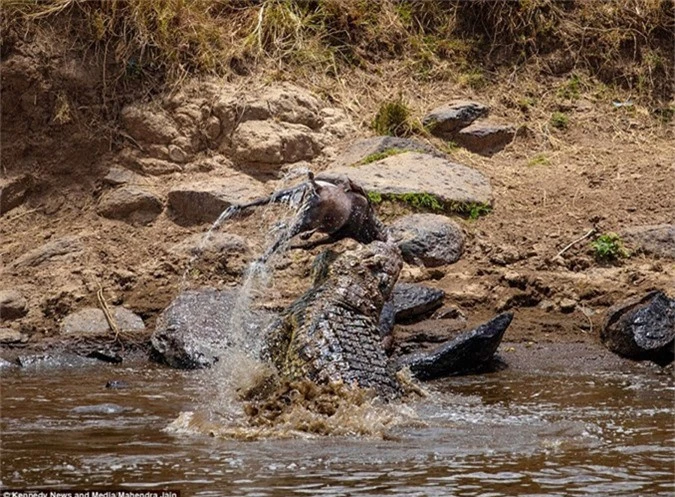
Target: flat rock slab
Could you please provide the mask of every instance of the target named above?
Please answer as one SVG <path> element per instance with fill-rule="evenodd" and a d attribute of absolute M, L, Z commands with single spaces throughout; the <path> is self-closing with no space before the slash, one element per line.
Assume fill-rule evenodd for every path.
<path fill-rule="evenodd" d="M 112 166 L 102 181 L 108 185 L 117 186 L 129 184 L 142 183 L 144 182 L 144 178 L 140 175 L 126 168 L 117 166 Z"/>
<path fill-rule="evenodd" d="M 604 345 L 611 351 L 619 355 L 634 359 L 648 359 L 658 363 L 672 361 L 675 336 L 675 299 L 670 298 L 660 291 L 654 291 L 640 297 L 629 299 L 611 307 L 608 311 L 600 333 L 600 337 Z"/>
<path fill-rule="evenodd" d="M 675 225 L 671 224 L 662 224 L 660 225 L 644 226 L 628 228 L 622 231 L 622 237 L 627 244 L 633 249 L 653 256 L 675 259 Z"/>
<path fill-rule="evenodd" d="M 134 186 L 124 186 L 105 193 L 100 200 L 97 209 L 97 213 L 102 216 L 110 219 L 123 220 L 135 224 L 143 225 L 148 224 L 155 220 L 164 209 L 163 203 L 157 196 L 138 187 Z"/>
<path fill-rule="evenodd" d="M 469 126 L 460 130 L 454 138 L 456 143 L 470 151 L 485 156 L 490 156 L 500 151 L 514 139 L 516 131 L 513 126 L 495 123 L 487 121 L 477 121 Z"/>
<path fill-rule="evenodd" d="M 416 152 L 407 152 L 357 167 L 338 167 L 327 170 L 326 174 L 344 174 L 368 191 L 388 195 L 421 194 L 425 193 L 434 196 L 443 204 L 449 207 L 467 203 L 492 204 L 492 190 L 488 179 L 480 172 L 466 166 L 454 163 L 442 158 Z"/>
<path fill-rule="evenodd" d="M 8 265 L 8 269 L 18 269 L 38 266 L 52 259 L 77 255 L 83 251 L 84 247 L 79 237 L 73 236 L 68 237 L 63 237 L 49 242 L 41 246 L 27 252 L 16 259 Z"/>
<path fill-rule="evenodd" d="M 457 100 L 436 108 L 427 114 L 423 119 L 423 125 L 427 129 L 434 135 L 446 139 L 453 139 L 457 132 L 469 125 L 477 119 L 488 115 L 489 111 L 488 107 L 478 102 Z"/>
<path fill-rule="evenodd" d="M 412 151 L 420 152 L 439 157 L 446 157 L 443 153 L 431 146 L 411 139 L 388 136 L 378 136 L 374 137 L 358 140 L 349 145 L 345 150 L 340 153 L 334 163 L 334 167 L 342 167 L 356 165 L 367 159 L 375 157 L 378 154 L 389 153 L 393 154 L 397 152 Z"/>
<path fill-rule="evenodd" d="M 27 302 L 21 293 L 15 290 L 0 290 L 0 321 L 7 321 L 19 319 L 28 313 L 28 309 Z"/>
<path fill-rule="evenodd" d="M 33 183 L 33 178 L 29 175 L 23 175 L 9 178 L 0 178 L 0 216 L 21 205 L 24 201 Z"/>
<path fill-rule="evenodd" d="M 465 236 L 458 224 L 444 216 L 433 214 L 415 214 L 398 218 L 390 227 L 390 233 L 398 245 L 405 261 L 410 264 L 423 265 L 427 267 L 436 267 L 442 265 L 451 264 L 457 261 L 463 253 L 465 242 Z"/>
<path fill-rule="evenodd" d="M 401 357 L 398 362 L 398 367 L 409 367 L 412 374 L 420 380 L 428 380 L 477 371 L 486 366 L 492 359 L 513 317 L 513 313 L 503 313 L 472 330 L 468 331 L 430 351 L 417 353 Z"/>
<path fill-rule="evenodd" d="M 265 190 L 262 183 L 244 174 L 232 174 L 227 177 L 180 185 L 172 189 L 168 195 L 168 203 L 171 215 L 176 223 L 183 225 L 191 225 L 205 223 L 213 223 L 226 208 L 234 204 L 244 203 L 265 195 Z"/>
<path fill-rule="evenodd" d="M 222 353 L 232 344 L 232 333 L 229 332 L 234 310 L 238 305 L 239 293 L 235 290 L 218 290 L 210 288 L 184 291 L 161 313 L 157 320 L 156 328 L 151 338 L 154 358 L 161 362 L 178 369 L 198 369 L 208 367 L 214 364 Z M 245 331 L 239 330 L 240 333 L 250 333 L 254 336 L 260 336 L 272 317 L 264 311 L 254 311 L 244 321 Z"/>
<path fill-rule="evenodd" d="M 61 329 L 62 333 L 71 334 L 79 333 L 86 334 L 103 334 L 112 332 L 103 312 L 100 308 L 83 308 L 65 317 L 61 324 Z M 145 326 L 143 320 L 137 315 L 131 311 L 121 306 L 116 306 L 111 309 L 114 318 L 120 331 L 145 331 Z"/>

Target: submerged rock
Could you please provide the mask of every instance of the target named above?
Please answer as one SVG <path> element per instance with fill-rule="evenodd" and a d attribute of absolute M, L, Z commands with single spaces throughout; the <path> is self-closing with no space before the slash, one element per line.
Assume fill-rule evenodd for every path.
<path fill-rule="evenodd" d="M 235 290 L 218 290 L 210 288 L 185 291 L 178 295 L 168 307 L 158 316 L 156 327 L 151 338 L 154 359 L 177 369 L 198 369 L 212 366 L 224 350 L 232 344 L 232 336 L 229 332 L 234 311 L 238 304 L 239 292 Z M 246 326 L 252 337 L 260 334 L 270 320 L 269 312 L 253 310 L 241 326 Z"/>
<path fill-rule="evenodd" d="M 634 359 L 647 359 L 659 362 L 672 362 L 675 336 L 675 299 L 670 298 L 660 291 L 655 291 L 643 296 L 629 299 L 614 306 L 609 309 L 600 334 L 603 344 L 611 351 L 619 355 Z"/>
<path fill-rule="evenodd" d="M 513 313 L 507 312 L 500 315 L 470 331 L 466 332 L 430 351 L 417 353 L 401 357 L 398 361 L 398 367 L 409 367 L 412 374 L 420 380 L 430 380 L 441 377 L 477 371 L 486 366 L 492 359 L 513 317 Z"/>

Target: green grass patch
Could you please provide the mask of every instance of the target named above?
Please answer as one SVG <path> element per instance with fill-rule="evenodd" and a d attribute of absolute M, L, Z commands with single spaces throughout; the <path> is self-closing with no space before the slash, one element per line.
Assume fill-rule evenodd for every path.
<path fill-rule="evenodd" d="M 383 195 L 378 192 L 374 191 L 370 191 L 366 193 L 369 200 L 372 204 L 377 204 L 375 205 L 382 203 L 383 199 Z"/>
<path fill-rule="evenodd" d="M 395 100 L 382 103 L 372 123 L 372 127 L 378 134 L 401 137 L 406 137 L 420 131 L 421 127 L 413 118 L 411 111 L 408 105 L 401 97 Z"/>
<path fill-rule="evenodd" d="M 568 128 L 569 124 L 569 117 L 565 113 L 559 112 L 554 112 L 551 117 L 549 121 L 550 125 L 555 128 L 563 130 Z"/>
<path fill-rule="evenodd" d="M 529 159 L 527 164 L 529 167 L 542 166 L 546 166 L 550 165 L 550 161 L 548 157 L 544 154 L 538 154 Z"/>
<path fill-rule="evenodd" d="M 611 232 L 600 235 L 600 236 L 590 244 L 593 250 L 593 254 L 596 260 L 602 262 L 614 262 L 620 259 L 629 257 L 630 253 L 624 247 L 623 242 L 618 234 Z"/>
<path fill-rule="evenodd" d="M 392 194 L 387 196 L 388 198 L 405 204 L 416 210 L 431 212 L 444 212 L 444 206 L 436 196 L 426 193 L 406 193 L 404 194 Z"/>
<path fill-rule="evenodd" d="M 558 97 L 569 100 L 576 100 L 580 98 L 582 85 L 580 77 L 576 74 L 572 74 L 567 81 L 560 86 L 557 92 Z"/>
<path fill-rule="evenodd" d="M 369 155 L 360 161 L 354 164 L 353 167 L 364 165 L 379 161 L 389 157 L 407 152 L 407 150 L 399 148 L 390 148 L 380 152 L 376 152 Z"/>

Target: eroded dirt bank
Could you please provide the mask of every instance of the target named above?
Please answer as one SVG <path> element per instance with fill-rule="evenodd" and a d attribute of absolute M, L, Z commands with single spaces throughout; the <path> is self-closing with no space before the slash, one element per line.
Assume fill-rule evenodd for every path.
<path fill-rule="evenodd" d="M 453 216 L 466 236 L 465 251 L 458 263 L 431 268 L 407 267 L 402 280 L 420 282 L 446 291 L 445 306 L 457 308 L 468 320 L 447 329 L 443 320 L 432 323 L 439 336 L 511 308 L 517 315 L 505 338 L 510 342 L 598 344 L 598 330 L 609 305 L 656 288 L 672 293 L 675 286 L 672 238 L 656 249 L 630 233 L 648 226 L 673 224 L 675 217 L 675 151 L 672 122 L 664 122 L 625 95 L 618 99 L 590 84 L 565 93 L 573 80 L 566 76 L 536 78 L 524 73 L 476 89 L 465 85 L 412 82 L 393 90 L 377 75 L 344 77 L 342 94 L 328 94 L 297 80 L 288 83 L 268 82 L 256 76 L 241 76 L 233 80 L 186 81 L 181 88 L 154 95 L 131 94 L 118 113 L 102 98 L 102 68 L 72 56 L 67 50 L 33 43 L 16 45 L 2 60 L 2 211 L 0 219 L 1 292 L 12 292 L 12 312 L 2 316 L 3 352 L 10 354 L 52 343 L 67 335 L 63 318 L 84 308 L 121 305 L 139 315 L 150 331 L 159 312 L 178 294 L 193 248 L 226 203 L 266 194 L 287 183 L 278 179 L 292 169 L 328 170 L 357 139 L 374 135 L 369 125 L 379 103 L 401 92 L 418 118 L 455 98 L 486 103 L 493 119 L 513 125 L 519 132 L 511 144 L 491 157 L 477 155 L 428 135 L 418 138 L 447 154 L 450 160 L 476 169 L 489 179 L 494 200 L 493 211 L 474 220 Z M 233 286 L 239 283 L 246 264 L 262 252 L 273 215 L 267 211 L 230 222 L 214 249 L 196 262 L 187 275 L 187 286 Z M 310 251 L 290 250 L 277 265 L 266 305 L 274 310 L 284 306 L 308 287 L 311 262 L 321 249 Z M 597 261 L 587 238 L 556 256 L 565 247 L 594 228 L 600 233 L 620 233 L 632 255 L 614 262 Z M 385 202 L 377 207 L 387 223 L 415 209 Z M 414 325 L 395 329 L 400 338 L 417 333 Z M 565 125 L 556 126 L 551 119 L 553 113 L 565 114 Z"/>

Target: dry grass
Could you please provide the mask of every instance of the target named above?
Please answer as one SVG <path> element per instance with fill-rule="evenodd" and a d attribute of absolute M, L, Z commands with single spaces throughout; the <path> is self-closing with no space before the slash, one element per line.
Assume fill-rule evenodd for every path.
<path fill-rule="evenodd" d="M 43 1 L 11 0 L 4 2 L 2 52 L 7 54 L 15 40 L 31 29 L 50 26 L 71 34 L 82 49 L 115 67 L 106 74 L 107 84 L 138 80 L 154 85 L 176 82 L 191 74 L 247 74 L 262 68 L 272 77 L 284 77 L 289 73 L 337 78 L 354 68 L 375 71 L 386 61 L 396 62 L 396 75 L 416 81 L 450 80 L 468 88 L 482 88 L 499 68 L 516 69 L 534 65 L 542 74 L 561 74 L 584 71 L 607 84 L 629 89 L 636 98 L 667 103 L 673 98 L 673 36 L 675 20 L 673 0 L 521 0 L 517 1 L 497 0 L 384 0 L 369 2 L 358 0 L 156 0 L 49 0 Z"/>

